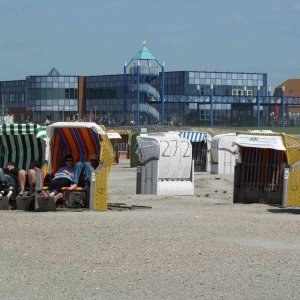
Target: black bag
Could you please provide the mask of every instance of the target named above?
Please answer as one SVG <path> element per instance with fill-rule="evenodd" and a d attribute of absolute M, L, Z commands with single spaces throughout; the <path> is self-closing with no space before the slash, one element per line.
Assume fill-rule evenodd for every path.
<path fill-rule="evenodd" d="M 66 193 L 65 191 L 64 207 L 69 208 L 85 208 L 86 206 L 86 193 L 84 192 L 71 191 L 67 191 Z"/>

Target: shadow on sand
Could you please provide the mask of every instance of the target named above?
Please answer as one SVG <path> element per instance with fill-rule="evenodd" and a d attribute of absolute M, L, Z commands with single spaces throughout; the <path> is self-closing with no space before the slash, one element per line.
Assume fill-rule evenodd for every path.
<path fill-rule="evenodd" d="M 268 209 L 269 212 L 274 213 L 281 213 L 296 214 L 300 214 L 300 208 L 276 208 L 278 209 L 274 208 L 275 209 L 271 208 L 273 209 Z"/>

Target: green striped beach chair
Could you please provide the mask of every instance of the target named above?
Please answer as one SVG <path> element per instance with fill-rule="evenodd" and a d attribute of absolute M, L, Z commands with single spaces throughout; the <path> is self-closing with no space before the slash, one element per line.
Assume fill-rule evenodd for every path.
<path fill-rule="evenodd" d="M 23 169 L 27 170 L 29 166 L 32 161 L 38 161 L 42 165 L 46 159 L 46 155 L 48 140 L 46 133 L 46 127 L 43 127 L 36 124 L 3 124 L 0 128 L 0 167 L 5 167 L 8 161 L 13 161 L 19 169 Z"/>

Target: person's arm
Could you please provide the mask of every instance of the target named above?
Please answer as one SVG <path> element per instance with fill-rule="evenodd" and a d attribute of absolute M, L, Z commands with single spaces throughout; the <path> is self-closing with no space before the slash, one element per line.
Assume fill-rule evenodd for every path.
<path fill-rule="evenodd" d="M 72 179 L 74 178 L 74 172 L 72 172 L 73 170 L 73 168 L 70 170 L 67 169 L 67 167 L 63 167 L 61 168 L 56 172 L 59 173 L 63 173 L 65 174 Z"/>
<path fill-rule="evenodd" d="M 63 172 L 72 178 L 74 177 L 74 172 L 72 172 L 66 169 L 64 169 Z"/>
<path fill-rule="evenodd" d="M 75 167 L 73 167 L 72 170 L 68 171 L 69 172 L 69 176 L 73 179 L 72 180 L 74 179 L 75 171 Z"/>

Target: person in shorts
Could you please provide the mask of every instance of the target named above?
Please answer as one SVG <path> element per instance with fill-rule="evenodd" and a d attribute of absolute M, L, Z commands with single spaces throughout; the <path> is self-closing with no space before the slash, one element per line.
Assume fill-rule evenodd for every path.
<path fill-rule="evenodd" d="M 20 189 L 19 196 L 23 196 L 25 192 L 26 185 L 27 185 L 29 189 L 29 193 L 27 194 L 33 194 L 35 189 L 37 168 L 38 169 L 42 168 L 38 161 L 32 161 L 28 170 L 27 171 L 22 169 L 18 171 L 18 180 Z"/>
<path fill-rule="evenodd" d="M 72 155 L 70 154 L 65 157 L 65 166 L 62 167 L 58 169 L 50 183 L 50 188 L 48 192 L 43 191 L 42 194 L 43 197 L 54 197 L 54 201 L 56 202 L 60 199 L 63 198 L 62 189 L 64 187 L 69 187 L 69 189 L 73 189 L 77 187 L 78 182 L 81 171 L 82 171 L 83 165 L 81 162 L 74 164 L 74 160 Z"/>

